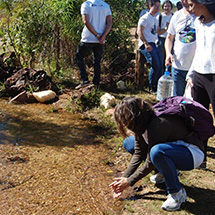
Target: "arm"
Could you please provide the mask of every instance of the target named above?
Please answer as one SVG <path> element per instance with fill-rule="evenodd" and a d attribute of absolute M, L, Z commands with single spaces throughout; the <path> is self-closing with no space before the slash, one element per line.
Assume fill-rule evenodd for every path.
<path fill-rule="evenodd" d="M 122 195 L 122 193 L 127 187 L 131 186 L 137 182 L 140 179 L 145 176 L 154 169 L 154 168 L 151 162 L 148 162 L 149 158 L 149 155 L 147 155 L 148 150 L 148 146 L 141 134 L 140 136 L 135 136 L 136 141 L 135 146 L 135 152 L 130 163 L 128 168 L 127 169 L 120 178 L 115 178 L 115 181 L 111 184 L 109 185 L 111 188 L 113 192 L 113 198 L 117 198 Z M 146 157 L 147 157 L 147 161 L 145 163 L 137 172 L 138 173 L 133 174 L 135 171 Z"/>
<path fill-rule="evenodd" d="M 115 198 L 119 198 L 117 197 L 121 196 L 123 191 L 130 186 L 132 186 L 139 180 L 145 176 L 153 170 L 154 170 L 154 167 L 151 161 L 150 160 L 149 154 L 148 153 L 146 161 L 142 167 L 134 174 L 131 177 L 127 178 L 125 177 L 115 178 L 115 181 L 109 185 L 111 188 L 113 192 L 113 197 Z"/>
<path fill-rule="evenodd" d="M 167 32 L 169 23 L 168 22 L 165 28 L 161 28 L 160 26 L 157 26 L 157 34 L 159 35 L 163 34 Z"/>
<path fill-rule="evenodd" d="M 154 170 L 154 167 L 150 159 L 149 153 L 148 155 L 147 153 L 147 158 L 143 165 L 132 175 L 127 179 L 127 183 L 131 186 L 132 186 L 138 181 L 147 175 L 153 170 Z"/>
<path fill-rule="evenodd" d="M 186 80 L 189 85 L 190 85 L 190 86 L 192 90 L 193 85 L 193 81 L 192 78 L 193 74 L 193 70 L 191 71 L 190 71 L 187 73 Z"/>
<path fill-rule="evenodd" d="M 90 24 L 89 19 L 89 15 L 88 14 L 84 14 L 82 15 L 82 19 L 84 23 L 84 24 L 88 29 L 91 33 L 95 35 L 95 37 L 99 38 L 101 36 L 99 35 L 98 34 L 95 30 L 93 26 Z"/>
<path fill-rule="evenodd" d="M 100 38 L 99 37 L 100 44 L 104 44 L 104 42 L 106 38 L 106 37 L 110 31 L 112 27 L 112 15 L 108 15 L 106 18 L 106 26 L 104 31 Z"/>
<path fill-rule="evenodd" d="M 144 44 L 147 51 L 151 52 L 152 51 L 152 47 L 151 46 L 147 41 L 144 36 L 143 32 L 145 28 L 144 26 L 138 24 L 137 35 L 138 33 L 139 39 L 141 39 L 142 40 Z"/>
<path fill-rule="evenodd" d="M 135 141 L 136 139 L 135 146 L 135 151 L 133 155 L 129 165 L 126 170 L 123 174 L 122 177 L 128 177 L 133 174 L 142 162 L 142 161 L 146 159 L 148 150 L 148 145 L 145 141 L 142 135 L 142 134 L 140 135 L 135 135 Z"/>
<path fill-rule="evenodd" d="M 165 48 L 166 54 L 165 65 L 171 66 L 173 61 L 173 56 L 171 52 L 173 45 L 173 40 L 174 42 L 175 35 L 172 35 L 168 33 L 168 34 L 165 40 Z"/>

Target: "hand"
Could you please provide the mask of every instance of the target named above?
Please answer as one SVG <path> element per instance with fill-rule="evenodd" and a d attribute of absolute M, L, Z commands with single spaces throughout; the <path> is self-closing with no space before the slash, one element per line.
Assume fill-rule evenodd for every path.
<path fill-rule="evenodd" d="M 145 44 L 145 47 L 148 52 L 151 52 L 152 50 L 152 46 L 149 44 Z"/>
<path fill-rule="evenodd" d="M 191 78 L 187 79 L 187 81 L 188 85 L 189 84 L 192 89 L 193 85 L 193 82 Z"/>
<path fill-rule="evenodd" d="M 119 177 L 121 178 L 115 178 L 115 181 L 108 186 L 111 187 L 111 188 L 113 192 L 113 197 L 116 198 L 117 198 L 122 195 L 122 193 L 128 186 L 129 188 L 129 185 L 127 181 L 127 178 L 123 177 Z"/>
<path fill-rule="evenodd" d="M 170 55 L 167 55 L 165 61 L 165 66 L 171 66 L 173 61 L 173 57 L 171 53 Z"/>
<path fill-rule="evenodd" d="M 99 40 L 101 36 L 102 35 L 98 33 L 98 34 L 95 35 L 95 37 Z"/>
<path fill-rule="evenodd" d="M 106 37 L 103 35 L 101 35 L 99 39 L 99 43 L 103 45 L 105 42 Z"/>
<path fill-rule="evenodd" d="M 190 78 L 188 79 L 187 80 L 188 85 L 189 83 L 191 90 L 190 88 L 191 93 L 191 97 L 193 97 L 193 82 L 191 78 Z"/>

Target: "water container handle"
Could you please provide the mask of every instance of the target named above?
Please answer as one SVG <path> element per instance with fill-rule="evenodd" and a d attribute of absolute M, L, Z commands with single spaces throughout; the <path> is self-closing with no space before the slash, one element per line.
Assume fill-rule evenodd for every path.
<path fill-rule="evenodd" d="M 165 75 L 171 76 L 170 75 L 169 70 L 169 66 L 167 64 L 166 70 L 164 74 Z"/>

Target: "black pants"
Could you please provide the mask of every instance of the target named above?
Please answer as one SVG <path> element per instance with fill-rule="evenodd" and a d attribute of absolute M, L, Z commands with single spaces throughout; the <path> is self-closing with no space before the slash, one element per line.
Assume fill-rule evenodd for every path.
<path fill-rule="evenodd" d="M 206 108 L 209 109 L 209 105 L 212 104 L 213 114 L 215 117 L 215 74 L 204 74 L 204 75 L 197 72 L 194 72 L 193 77 L 193 83 L 194 87 L 193 88 L 193 99 L 201 104 Z M 204 142 L 206 151 L 207 151 L 207 142 L 209 141 L 206 141 Z M 205 156 L 205 162 L 206 160 L 206 154 Z"/>
<path fill-rule="evenodd" d="M 214 116 L 215 114 L 215 74 L 204 74 L 204 75 L 197 72 L 194 72 L 193 77 L 193 85 L 194 83 L 193 92 L 193 96 L 194 100 L 198 102 L 204 106 L 205 108 L 209 109 L 209 106 L 211 103 L 212 107 Z"/>
<path fill-rule="evenodd" d="M 86 43 L 80 42 L 80 43 L 77 50 L 76 56 L 76 60 L 79 72 L 80 72 L 81 80 L 84 81 L 88 81 L 88 77 L 85 66 L 83 58 L 89 54 L 91 52 L 93 52 L 93 61 L 94 69 L 93 84 L 97 85 L 98 87 L 100 80 L 101 67 L 100 64 L 101 60 L 103 51 L 103 45 L 102 45 L 98 43 Z"/>

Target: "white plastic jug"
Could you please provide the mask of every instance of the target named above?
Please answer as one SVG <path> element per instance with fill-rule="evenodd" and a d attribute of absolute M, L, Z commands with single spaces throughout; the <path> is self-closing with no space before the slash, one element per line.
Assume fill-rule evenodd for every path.
<path fill-rule="evenodd" d="M 169 72 L 168 70 L 168 66 L 167 66 L 166 70 L 163 76 L 162 75 L 158 81 L 157 96 L 157 100 L 160 101 L 165 98 L 173 96 L 173 85 L 174 83 L 172 77 L 171 77 Z"/>

